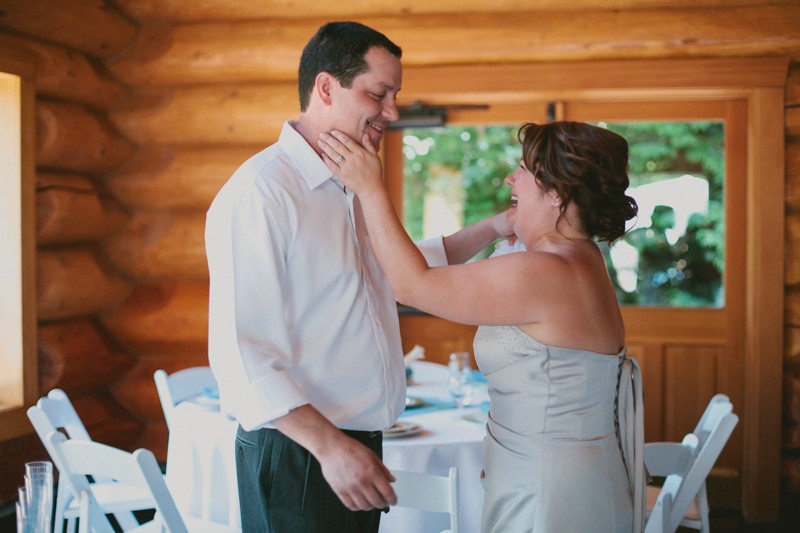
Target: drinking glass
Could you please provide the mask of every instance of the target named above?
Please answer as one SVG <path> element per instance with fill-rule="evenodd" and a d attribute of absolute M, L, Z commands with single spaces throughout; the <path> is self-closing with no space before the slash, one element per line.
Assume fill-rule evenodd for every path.
<path fill-rule="evenodd" d="M 30 528 L 24 531 L 47 532 L 51 531 L 53 492 L 53 465 L 48 461 L 36 461 L 25 464 L 25 503 L 22 502 L 22 493 L 20 492 L 20 504 L 23 508 L 23 513 Z"/>
<path fill-rule="evenodd" d="M 472 370 L 470 362 L 470 354 L 467 352 L 455 352 L 450 354 L 449 365 L 449 380 L 448 385 L 449 391 L 456 405 L 459 410 L 472 402 L 472 378 L 471 374 Z"/>
<path fill-rule="evenodd" d="M 18 500 L 16 503 L 16 509 L 17 533 L 36 533 L 36 519 L 33 515 L 27 489 L 24 485 L 18 488 Z"/>

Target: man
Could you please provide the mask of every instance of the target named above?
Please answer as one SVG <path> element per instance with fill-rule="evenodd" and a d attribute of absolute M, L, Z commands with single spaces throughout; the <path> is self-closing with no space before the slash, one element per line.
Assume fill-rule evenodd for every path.
<path fill-rule="evenodd" d="M 361 140 L 365 131 L 377 147 L 388 124 L 399 117 L 395 101 L 402 82 L 401 50 L 384 35 L 356 22 L 337 22 L 323 25 L 304 48 L 299 69 L 300 118 L 285 124 L 278 141 L 244 163 L 220 191 L 207 214 L 206 244 L 210 275 L 209 360 L 219 384 L 222 410 L 240 423 L 235 446 L 243 531 L 294 532 L 376 532 L 381 510 L 396 502 L 390 473 L 381 461 L 382 430 L 392 425 L 404 409 L 405 379 L 395 299 L 371 250 L 357 200 L 327 168 L 319 155 L 318 135 L 335 128 Z M 498 215 L 451 236 L 420 244 L 430 263 L 463 262 L 495 238 L 510 231 L 504 216 Z"/>

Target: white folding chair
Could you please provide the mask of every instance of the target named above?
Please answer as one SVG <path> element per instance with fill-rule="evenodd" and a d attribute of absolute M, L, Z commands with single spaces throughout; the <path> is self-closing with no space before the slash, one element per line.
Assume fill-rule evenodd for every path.
<path fill-rule="evenodd" d="M 451 467 L 448 476 L 442 476 L 431 474 L 395 470 L 391 471 L 396 480 L 392 485 L 397 497 L 397 506 L 413 508 L 425 511 L 449 513 L 450 517 L 450 529 L 442 531 L 442 533 L 458 533 L 458 490 L 457 467 Z"/>
<path fill-rule="evenodd" d="M 27 415 L 44 446 L 53 461 L 56 468 L 60 472 L 62 468 L 47 439 L 48 433 L 61 430 L 70 439 L 86 441 L 92 440 L 65 392 L 60 389 L 52 389 L 46 397 L 40 398 L 36 404 L 28 409 Z M 136 510 L 153 509 L 153 501 L 147 494 L 133 487 L 96 477 L 91 485 L 91 489 L 101 508 L 107 513 L 113 514 L 116 521 L 124 528 L 134 527 L 138 522 L 132 512 Z M 68 533 L 75 530 L 75 520 L 79 513 L 78 501 L 73 498 L 73 492 L 67 488 L 61 476 L 56 491 L 54 530 L 60 533 L 66 520 Z"/>
<path fill-rule="evenodd" d="M 168 428 L 171 426 L 171 418 L 174 407 L 180 402 L 188 398 L 202 393 L 204 389 L 216 389 L 217 383 L 209 366 L 198 366 L 180 370 L 168 375 L 163 369 L 155 370 L 154 379 Z"/>
<path fill-rule="evenodd" d="M 710 532 L 709 513 L 705 481 L 738 422 L 738 416 L 732 413 L 732 405 L 725 395 L 716 395 L 710 402 L 693 433 L 687 434 L 682 443 L 645 443 L 645 462 L 651 475 L 666 477 L 662 487 L 648 487 L 648 518 L 645 529 L 645 533 L 672 533 L 680 526 L 693 528 L 705 533 Z"/>
<path fill-rule="evenodd" d="M 176 410 L 177 404 L 203 394 L 205 389 L 217 389 L 217 383 L 209 366 L 197 366 L 180 370 L 168 375 L 163 369 L 155 370 L 154 379 L 170 435 L 166 482 L 174 492 L 176 501 L 184 515 L 237 527 L 241 525 L 235 463 L 235 455 L 221 452 L 215 439 L 209 435 L 207 439 L 196 435 L 196 429 L 187 429 L 187 420 L 180 417 L 180 409 Z M 184 441 L 188 433 L 198 438 L 180 452 L 186 455 L 176 462 L 173 456 L 173 440 Z M 181 490 L 187 477 L 194 481 L 191 490 Z M 191 474 L 186 472 L 185 468 L 192 468 Z M 233 449 L 233 439 L 230 444 Z"/>
<path fill-rule="evenodd" d="M 154 531 L 176 533 L 200 532 L 209 533 L 240 533 L 240 529 L 216 523 L 203 521 L 190 517 L 182 517 L 164 481 L 154 455 L 149 450 L 139 449 L 131 453 L 92 441 L 68 439 L 55 430 L 48 435 L 47 440 L 63 469 L 59 474 L 66 478 L 67 486 L 73 491 L 80 503 L 80 533 L 111 533 L 113 529 L 91 488 L 86 476 L 99 476 L 112 479 L 133 486 L 146 493 L 153 501 L 156 512 L 152 520 L 142 525 L 125 531 Z"/>

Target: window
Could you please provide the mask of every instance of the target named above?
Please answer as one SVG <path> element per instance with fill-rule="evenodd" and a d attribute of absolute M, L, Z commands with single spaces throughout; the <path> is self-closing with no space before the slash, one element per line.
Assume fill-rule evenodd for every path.
<path fill-rule="evenodd" d="M 628 194 L 635 198 L 639 207 L 638 217 L 631 222 L 628 233 L 604 252 L 620 303 L 630 305 L 682 307 L 722 307 L 724 303 L 723 276 L 725 231 L 723 196 L 724 174 L 724 125 L 718 121 L 688 121 L 684 122 L 628 122 L 598 123 L 627 138 L 629 145 L 629 175 L 631 182 Z"/>
<path fill-rule="evenodd" d="M 22 52 L 5 47 L 0 53 L 0 116 L 4 117 L 0 124 L 0 199 L 3 203 L 0 213 L 0 249 L 4 250 L 0 258 L 0 440 L 10 439 L 32 431 L 25 415 L 25 408 L 34 402 L 38 394 L 37 379 L 35 275 L 34 167 L 32 155 L 33 141 L 33 61 Z"/>
<path fill-rule="evenodd" d="M 429 129 L 419 128 L 403 130 L 403 202 L 404 224 L 411 237 L 416 240 L 454 233 L 463 227 L 505 209 L 510 203 L 510 188 L 503 186 L 503 179 L 515 169 L 521 156 L 521 149 L 516 137 L 517 127 L 502 125 L 475 125 L 442 127 Z M 487 248 L 478 257 L 488 256 L 492 248 Z"/>
<path fill-rule="evenodd" d="M 21 258 L 21 240 L 22 232 L 21 207 L 20 114 L 21 78 L 14 74 L 0 73 L 0 114 L 5 118 L 0 125 L 0 175 L 10 178 L 0 181 L 0 198 L 4 199 L 3 208 L 0 212 L 0 227 L 5 228 L 0 235 L 0 249 L 7 251 L 0 256 L 0 271 L 2 275 L 2 298 L 0 302 L 0 378 L 0 410 L 23 404 L 23 358 Z"/>
<path fill-rule="evenodd" d="M 687 307 L 720 307 L 723 303 L 724 224 L 723 191 L 724 174 L 723 123 L 719 121 L 596 122 L 626 137 L 630 145 L 629 170 L 631 186 L 628 192 L 639 204 L 639 216 L 629 224 L 629 233 L 610 248 L 603 242 L 602 247 L 620 302 L 627 305 Z M 403 222 L 412 238 L 419 239 L 448 234 L 508 207 L 511 191 L 502 180 L 515 169 L 521 155 L 516 126 L 495 123 L 427 128 L 405 128 L 402 133 L 403 175 Z M 476 257 L 487 257 L 493 248 L 489 247 Z"/>

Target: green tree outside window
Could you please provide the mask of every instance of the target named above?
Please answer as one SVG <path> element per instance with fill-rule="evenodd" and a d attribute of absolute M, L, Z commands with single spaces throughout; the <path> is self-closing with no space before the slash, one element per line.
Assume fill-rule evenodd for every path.
<path fill-rule="evenodd" d="M 628 234 L 611 248 L 601 244 L 621 304 L 646 306 L 715 307 L 723 306 L 724 222 L 723 196 L 724 174 L 724 128 L 721 122 L 689 122 L 598 123 L 622 135 L 630 144 L 629 169 L 631 193 L 641 204 L 640 218 L 633 221 Z M 410 129 L 404 130 L 404 224 L 412 238 L 417 239 L 448 233 L 506 208 L 510 200 L 510 190 L 502 181 L 517 165 L 521 155 L 516 126 L 485 125 Z M 477 258 L 489 256 L 493 248 L 488 246 Z"/>

